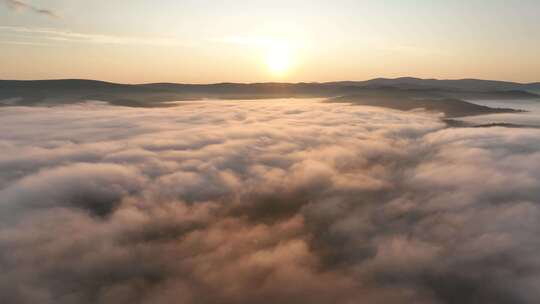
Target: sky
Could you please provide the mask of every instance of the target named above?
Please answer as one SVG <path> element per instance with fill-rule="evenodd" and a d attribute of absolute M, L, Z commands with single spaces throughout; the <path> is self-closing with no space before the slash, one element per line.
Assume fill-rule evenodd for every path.
<path fill-rule="evenodd" d="M 163 0 L 159 1 L 142 0 L 92 1 L 70 0 L 0 0 L 0 79 L 44 79 L 75 78 L 96 79 L 126 83 L 167 82 L 208 83 L 214 82 L 311 81 L 362 80 L 376 77 L 475 78 L 531 82 L 540 81 L 540 40 L 538 36 L 540 0 L 458 0 L 454 1 L 432 0 L 347 0 L 325 1 L 318 0 L 258 1 Z"/>

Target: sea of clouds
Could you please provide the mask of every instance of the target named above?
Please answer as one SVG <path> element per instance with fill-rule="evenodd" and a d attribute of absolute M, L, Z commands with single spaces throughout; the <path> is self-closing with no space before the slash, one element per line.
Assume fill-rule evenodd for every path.
<path fill-rule="evenodd" d="M 116 107 L 96 103 L 53 107 L 5 107 L 0 109 L 0 293 L 1 303 L 146 303 L 224 304 L 273 303 L 379 303 L 398 304 L 537 303 L 540 291 L 540 130 L 500 128 L 447 128 L 438 116 L 417 112 L 405 112 L 340 104 L 290 100 L 282 101 L 214 101 L 186 103 L 177 107 L 156 109 Z"/>

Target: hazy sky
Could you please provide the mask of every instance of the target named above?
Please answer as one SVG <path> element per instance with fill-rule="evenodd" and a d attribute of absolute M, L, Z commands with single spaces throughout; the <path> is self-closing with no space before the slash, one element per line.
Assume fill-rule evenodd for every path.
<path fill-rule="evenodd" d="M 201 83 L 227 81 L 247 82 L 262 81 L 309 81 L 358 80 L 376 77 L 414 76 L 418 77 L 457 78 L 471 77 L 529 82 L 540 81 L 540 0 L 336 0 L 332 1 L 310 0 L 265 1 L 153 0 L 95 0 L 91 1 L 73 0 L 0 0 L 0 79 L 87 78 L 132 83 L 165 81 Z"/>

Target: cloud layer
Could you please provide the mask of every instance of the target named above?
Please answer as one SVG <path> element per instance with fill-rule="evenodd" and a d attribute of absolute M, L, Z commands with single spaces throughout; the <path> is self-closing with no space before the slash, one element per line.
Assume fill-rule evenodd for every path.
<path fill-rule="evenodd" d="M 3 108 L 0 112 L 0 236 L 0 292 L 7 303 L 359 303 L 534 303 L 540 296 L 540 243 L 535 241 L 540 230 L 540 167 L 540 131 L 531 129 L 448 129 L 436 116 L 338 104 L 322 104 L 311 101 L 237 102 L 193 102 L 167 109 L 133 109 L 96 104 L 46 108 Z"/>

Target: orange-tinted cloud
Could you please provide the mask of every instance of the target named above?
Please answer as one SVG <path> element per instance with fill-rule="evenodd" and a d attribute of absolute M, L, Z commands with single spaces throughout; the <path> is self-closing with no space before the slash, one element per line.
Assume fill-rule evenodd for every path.
<path fill-rule="evenodd" d="M 0 113 L 0 205 L 0 293 L 8 303 L 353 303 L 360 301 L 368 303 L 534 303 L 540 295 L 535 283 L 540 277 L 537 267 L 539 245 L 533 241 L 539 231 L 540 133 L 533 129 L 481 128 L 448 128 L 435 115 L 304 101 L 191 102 L 175 108 L 143 109 L 93 104 L 50 107 L 4 107 Z"/>

